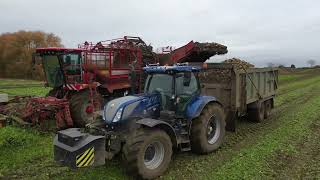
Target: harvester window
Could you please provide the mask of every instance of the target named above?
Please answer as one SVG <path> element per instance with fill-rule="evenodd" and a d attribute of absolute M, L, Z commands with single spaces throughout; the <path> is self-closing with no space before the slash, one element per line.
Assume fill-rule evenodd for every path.
<path fill-rule="evenodd" d="M 62 85 L 63 83 L 63 73 L 60 66 L 58 58 L 56 55 L 46 55 L 42 57 L 44 58 L 43 63 L 44 71 L 45 71 L 49 87 L 58 87 Z"/>
<path fill-rule="evenodd" d="M 87 56 L 87 60 L 89 64 L 92 63 L 92 64 L 96 64 L 96 66 L 100 69 L 105 69 L 109 68 L 110 54 L 111 53 L 108 52 L 104 53 L 88 53 Z M 111 57 L 112 59 L 112 56 Z"/>
<path fill-rule="evenodd" d="M 80 55 L 78 54 L 66 54 L 68 55 L 64 55 L 63 58 L 64 69 L 65 69 L 67 75 L 80 75 L 81 71 L 81 62 Z"/>

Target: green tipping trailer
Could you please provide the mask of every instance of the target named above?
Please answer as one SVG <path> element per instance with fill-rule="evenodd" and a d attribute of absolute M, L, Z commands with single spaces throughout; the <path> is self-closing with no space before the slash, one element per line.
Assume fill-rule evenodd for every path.
<path fill-rule="evenodd" d="M 201 84 L 201 90 L 202 94 L 216 97 L 223 106 L 226 114 L 227 129 L 234 131 L 235 129 L 235 119 L 241 116 L 248 115 L 248 118 L 254 121 L 259 122 L 266 118 L 270 115 L 271 111 L 274 106 L 274 99 L 278 85 L 278 72 L 277 68 L 252 68 L 246 69 L 241 64 L 235 65 L 224 63 L 207 63 L 207 67 L 203 71 L 199 73 L 199 77 Z"/>

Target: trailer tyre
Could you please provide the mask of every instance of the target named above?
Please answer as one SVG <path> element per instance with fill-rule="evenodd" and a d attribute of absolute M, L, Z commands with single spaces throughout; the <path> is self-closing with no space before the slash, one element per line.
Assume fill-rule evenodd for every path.
<path fill-rule="evenodd" d="M 70 106 L 70 110 L 72 118 L 73 121 L 76 127 L 83 127 L 87 124 L 91 122 L 95 119 L 95 114 L 93 111 L 99 110 L 101 109 L 102 99 L 101 95 L 97 93 L 94 93 L 93 97 L 94 101 L 94 105 L 92 108 L 92 105 L 90 97 L 89 90 L 85 90 L 76 93 L 72 95 L 71 96 L 69 100 Z"/>
<path fill-rule="evenodd" d="M 248 117 L 250 121 L 257 122 L 262 122 L 264 120 L 265 114 L 265 103 L 261 101 L 259 101 L 255 103 L 249 108 L 248 109 Z"/>
<path fill-rule="evenodd" d="M 123 148 L 123 156 L 125 165 L 129 174 L 145 179 L 150 179 L 155 178 L 163 174 L 167 169 L 170 163 L 172 154 L 172 144 L 169 136 L 164 131 L 160 130 L 150 130 L 141 128 L 136 131 L 133 136 L 128 137 L 127 141 Z"/>
<path fill-rule="evenodd" d="M 271 114 L 272 105 L 272 101 L 270 100 L 268 100 L 264 102 L 265 110 L 264 114 L 264 118 L 267 119 Z"/>
<path fill-rule="evenodd" d="M 212 104 L 208 104 L 203 110 L 201 114 L 198 118 L 194 119 L 192 123 L 191 136 L 191 147 L 193 152 L 200 154 L 204 154 L 209 153 L 219 148 L 220 146 L 223 142 L 225 134 L 225 115 L 223 109 L 219 104 L 214 103 Z"/>

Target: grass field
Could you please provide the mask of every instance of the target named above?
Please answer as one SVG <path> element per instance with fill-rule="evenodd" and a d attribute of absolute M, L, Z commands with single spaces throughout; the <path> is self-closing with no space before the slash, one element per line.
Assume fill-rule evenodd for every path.
<path fill-rule="evenodd" d="M 192 153 L 178 153 L 174 154 L 169 170 L 159 179 L 271 179 L 275 178 L 280 179 L 320 179 L 320 73 L 320 69 L 308 69 L 283 73 L 280 77 L 280 84 L 275 103 L 275 108 L 270 118 L 261 123 L 253 123 L 243 119 L 237 120 L 237 132 L 227 132 L 226 140 L 222 147 L 217 151 L 207 155 L 196 155 Z M 110 160 L 105 166 L 94 168 L 87 168 L 76 171 L 57 165 L 53 160 L 53 148 L 52 141 L 54 133 L 42 133 L 34 129 L 25 129 L 11 126 L 0 129 L 0 178 L 35 179 L 129 179 L 121 165 L 119 159 Z M 47 94 L 48 88 L 34 87 L 33 88 L 5 89 L 0 89 L 0 91 L 15 95 L 19 94 L 42 95 Z M 0 87 L 17 85 L 17 81 L 0 79 Z M 31 81 L 27 83 L 38 83 Z"/>

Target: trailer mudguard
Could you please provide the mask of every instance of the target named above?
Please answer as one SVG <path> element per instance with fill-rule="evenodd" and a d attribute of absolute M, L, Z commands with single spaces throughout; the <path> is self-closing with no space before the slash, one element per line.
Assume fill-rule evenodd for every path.
<path fill-rule="evenodd" d="M 64 130 L 58 132 L 54 139 L 54 157 L 55 161 L 59 162 L 72 168 L 77 168 L 89 166 L 97 166 L 105 164 L 105 136 L 97 136 L 91 135 L 87 133 L 82 133 L 79 128 L 71 128 Z"/>
<path fill-rule="evenodd" d="M 187 106 L 186 111 L 186 117 L 189 119 L 193 119 L 199 116 L 200 116 L 201 113 L 203 109 L 208 103 L 213 102 L 219 102 L 217 103 L 221 104 L 215 97 L 211 96 L 198 96 L 194 98 L 191 103 Z"/>
<path fill-rule="evenodd" d="M 150 118 L 142 118 L 144 119 L 137 120 L 136 123 L 139 124 L 144 125 L 151 128 L 156 127 L 165 131 L 170 137 L 174 146 L 176 146 L 178 145 L 177 136 L 175 131 L 173 127 L 168 123 L 164 121 Z"/>

